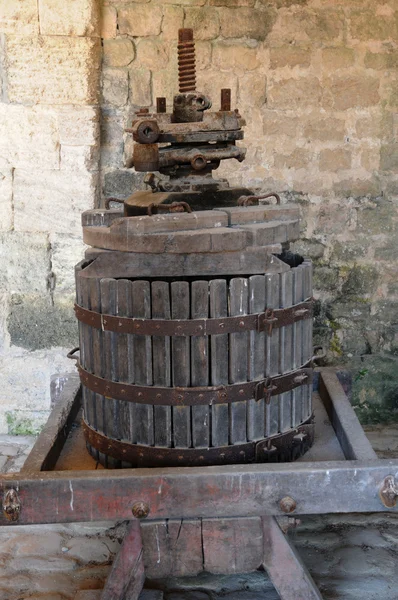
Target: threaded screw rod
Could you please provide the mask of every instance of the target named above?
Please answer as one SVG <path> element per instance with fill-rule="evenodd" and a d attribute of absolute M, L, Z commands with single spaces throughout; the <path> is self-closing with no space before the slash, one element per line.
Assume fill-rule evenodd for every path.
<path fill-rule="evenodd" d="M 193 29 L 186 29 L 179 29 L 178 34 L 178 66 L 179 88 L 180 93 L 195 91 L 196 87 L 195 53 L 195 45 L 193 37 Z"/>

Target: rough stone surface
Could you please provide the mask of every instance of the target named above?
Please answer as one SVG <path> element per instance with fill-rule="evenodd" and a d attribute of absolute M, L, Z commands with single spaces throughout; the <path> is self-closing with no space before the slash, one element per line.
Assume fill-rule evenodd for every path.
<path fill-rule="evenodd" d="M 93 38 L 57 36 L 44 36 L 40 37 L 11 35 L 6 37 L 6 48 L 8 68 L 8 96 L 10 101 L 15 103 L 30 104 L 38 103 L 49 104 L 94 104 L 97 100 L 98 88 L 97 83 L 99 66 L 99 40 Z"/>
<path fill-rule="evenodd" d="M 8 1 L 2 2 L 0 8 L 0 32 L 5 33 L 15 33 L 19 35 L 32 34 L 37 34 L 39 30 L 38 7 L 37 0 L 22 0 Z"/>
<path fill-rule="evenodd" d="M 43 35 L 80 36 L 95 37 L 99 36 L 99 24 L 100 20 L 99 5 L 95 0 L 71 0 L 67 3 L 61 4 L 56 0 L 39 0 L 40 32 Z"/>

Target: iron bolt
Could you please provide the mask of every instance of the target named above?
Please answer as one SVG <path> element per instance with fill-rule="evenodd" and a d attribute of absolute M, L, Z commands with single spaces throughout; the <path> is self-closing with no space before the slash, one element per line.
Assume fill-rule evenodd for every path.
<path fill-rule="evenodd" d="M 18 520 L 20 515 L 21 507 L 21 503 L 19 497 L 17 493 L 14 489 L 10 489 L 4 494 L 2 506 L 4 516 L 8 520 L 14 522 Z"/>
<path fill-rule="evenodd" d="M 398 497 L 398 486 L 395 481 L 394 477 L 390 475 L 385 478 L 382 485 L 380 489 L 380 497 L 382 502 L 384 506 L 388 508 L 392 508 L 396 506 Z"/>
<path fill-rule="evenodd" d="M 285 513 L 289 513 L 287 514 L 294 512 L 297 506 L 296 501 L 287 495 L 286 497 L 282 498 L 280 502 L 280 509 Z"/>
<path fill-rule="evenodd" d="M 132 510 L 133 516 L 138 519 L 143 519 L 147 517 L 150 511 L 150 509 L 147 503 L 143 502 L 137 502 L 133 505 Z"/>

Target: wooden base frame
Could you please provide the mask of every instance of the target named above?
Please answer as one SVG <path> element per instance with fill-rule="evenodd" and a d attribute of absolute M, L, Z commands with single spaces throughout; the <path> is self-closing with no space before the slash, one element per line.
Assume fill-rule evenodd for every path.
<path fill-rule="evenodd" d="M 151 535 L 168 519 L 168 539 L 177 540 L 179 544 L 165 545 L 157 556 L 157 564 L 162 557 L 162 576 L 170 574 L 171 564 L 178 564 L 178 552 L 190 566 L 191 575 L 203 568 L 215 572 L 229 572 L 228 556 L 222 549 L 232 547 L 231 539 L 236 540 L 236 573 L 264 566 L 282 600 L 319 600 L 323 597 L 280 526 L 280 520 L 290 510 L 293 515 L 356 512 L 396 511 L 398 460 L 379 460 L 367 439 L 346 396 L 335 369 L 319 369 L 317 379 L 316 439 L 313 448 L 296 463 L 242 465 L 211 467 L 104 470 L 96 467 L 95 463 L 82 448 L 83 438 L 78 424 L 81 399 L 78 377 L 59 378 L 58 389 L 64 387 L 49 420 L 20 473 L 3 475 L 0 480 L 3 508 L 0 525 L 8 525 L 128 519 L 126 535 L 101 596 L 101 600 L 138 600 L 146 574 L 151 575 Z M 250 541 L 253 546 L 251 553 L 241 552 L 240 547 Z M 184 529 L 190 534 L 190 551 L 184 543 Z M 165 560 L 172 551 L 172 560 Z M 329 430 L 324 429 L 329 418 Z M 141 522 L 133 516 L 144 517 Z M 80 592 L 77 598 L 84 600 Z"/>

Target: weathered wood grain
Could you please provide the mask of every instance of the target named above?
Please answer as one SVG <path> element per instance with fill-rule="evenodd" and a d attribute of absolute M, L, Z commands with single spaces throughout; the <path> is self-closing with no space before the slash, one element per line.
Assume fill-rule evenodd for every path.
<path fill-rule="evenodd" d="M 228 384 L 228 334 L 222 334 L 211 337 L 211 385 L 215 385 Z M 212 420 L 211 424 L 212 446 L 224 446 L 228 445 L 229 439 L 229 411 L 228 406 L 221 404 L 212 406 Z M 227 284 L 225 279 L 215 279 L 210 282 L 209 288 L 210 292 L 210 316 L 214 318 L 223 317 L 228 315 Z"/>
<path fill-rule="evenodd" d="M 209 385 L 209 336 L 193 336 L 190 341 L 191 343 L 191 384 L 193 387 Z M 210 418 L 208 406 L 192 406 L 192 447 L 205 448 L 210 446 Z M 209 315 L 209 282 L 200 280 L 191 282 L 191 318 L 207 318 Z"/>
<path fill-rule="evenodd" d="M 274 328 L 271 335 L 266 335 L 266 375 L 273 376 L 279 374 L 280 356 L 280 331 L 276 328 Z M 280 274 L 271 274 L 265 275 L 266 285 L 266 302 L 267 308 L 274 309 L 280 307 Z M 278 433 L 279 429 L 279 396 L 272 396 L 266 406 L 266 437 Z"/>
<path fill-rule="evenodd" d="M 265 332 L 252 331 L 249 335 L 249 345 L 248 380 L 260 380 L 264 378 L 265 372 Z M 265 404 L 264 399 L 258 400 L 252 399 L 248 401 L 247 414 L 247 425 L 248 441 L 263 439 L 265 436 Z M 266 303 L 265 292 L 265 276 L 256 275 L 249 278 L 249 313 L 259 313 L 264 311 Z"/>

